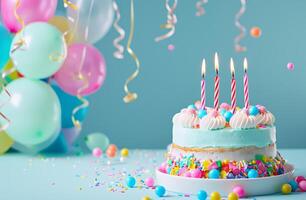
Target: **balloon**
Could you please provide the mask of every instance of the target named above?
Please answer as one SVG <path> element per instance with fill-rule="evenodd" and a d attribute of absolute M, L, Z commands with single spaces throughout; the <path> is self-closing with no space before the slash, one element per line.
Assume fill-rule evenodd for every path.
<path fill-rule="evenodd" d="M 75 41 L 78 42 L 94 43 L 98 41 L 105 36 L 111 27 L 113 23 L 114 11 L 112 5 L 112 0 L 70 0 L 79 8 L 76 10 L 69 8 L 67 10 L 67 17 L 72 19 L 73 21 L 71 29 L 74 30 Z M 86 39 L 86 27 L 88 27 L 88 35 Z"/>
<path fill-rule="evenodd" d="M 77 95 L 79 90 L 83 90 L 79 93 L 82 95 L 88 95 L 96 92 L 102 85 L 104 81 L 106 73 L 105 63 L 104 58 L 96 48 L 88 44 L 72 44 L 68 49 L 68 54 L 66 59 L 63 65 L 59 71 L 55 73 L 54 78 L 57 83 L 62 90 L 72 95 Z M 85 79 L 80 79 L 79 77 L 80 73 Z M 86 86 L 86 82 L 88 82 L 88 87 L 84 88 Z"/>
<path fill-rule="evenodd" d="M 74 125 L 72 121 L 72 115 L 73 109 L 82 104 L 82 103 L 77 97 L 73 96 L 70 95 L 61 90 L 57 85 L 53 84 L 52 87 L 58 96 L 61 104 L 61 108 L 62 112 L 61 116 L 62 122 L 62 128 L 69 128 L 74 127 Z M 87 107 L 79 110 L 75 115 L 76 120 L 80 121 L 81 122 L 84 120 L 88 110 L 88 107 Z"/>
<path fill-rule="evenodd" d="M 9 74 L 5 77 L 6 81 L 10 82 L 16 79 L 23 77 L 22 73 L 21 75 L 16 69 L 15 71 Z M 13 69 L 14 65 L 11 59 L 10 59 L 6 65 L 4 67 L 2 71 L 2 73 L 4 72 L 8 72 Z"/>
<path fill-rule="evenodd" d="M 23 20 L 25 24 L 29 24 L 29 23 L 38 21 L 45 22 L 49 20 L 54 14 L 57 6 L 57 0 L 19 0 L 20 4 L 18 8 L 16 7 L 17 5 L 18 0 L 2 0 L 1 3 L 1 13 L 3 22 L 8 29 L 12 32 L 15 33 L 19 31 L 22 27 L 21 23 L 18 20 L 15 15 L 15 11 L 17 11 L 18 16 Z"/>
<path fill-rule="evenodd" d="M 12 139 L 4 132 L 0 132 L 0 154 L 4 154 L 5 152 L 9 150 L 9 149 L 13 144 L 14 143 Z"/>
<path fill-rule="evenodd" d="M 61 133 L 63 132 L 61 132 L 53 143 L 48 147 L 44 150 L 44 152 L 49 153 L 67 153 L 69 149 L 68 144 L 66 140 L 64 135 Z"/>
<path fill-rule="evenodd" d="M 82 129 L 76 128 L 78 127 L 74 127 L 72 128 L 62 128 L 62 133 L 64 136 L 66 140 L 69 145 L 69 147 L 71 147 L 79 135 L 81 130 Z"/>
<path fill-rule="evenodd" d="M 97 132 L 98 133 L 92 133 L 86 136 L 85 138 L 85 142 L 89 150 L 91 151 L 95 148 L 99 147 L 101 150 L 105 151 L 109 145 L 109 143 L 110 143 L 108 138 L 105 134 Z"/>
<path fill-rule="evenodd" d="M 1 69 L 5 66 L 9 59 L 10 49 L 11 43 L 13 38 L 7 29 L 0 24 L 0 47 L 1 51 L 0 56 L 0 69 Z"/>
<path fill-rule="evenodd" d="M 55 27 L 47 23 L 41 22 L 36 22 L 30 24 L 26 26 L 24 30 L 16 35 L 11 46 L 11 57 L 18 71 L 20 71 L 24 76 L 29 78 L 40 79 L 48 77 L 55 73 L 61 66 L 64 61 L 66 57 L 67 48 L 63 37 L 61 32 Z M 23 38 L 24 42 L 20 47 L 16 49 L 16 45 L 21 42 Z"/>
<path fill-rule="evenodd" d="M 71 44 L 73 41 L 73 35 L 72 30 L 70 30 L 71 25 L 70 27 L 71 22 L 65 17 L 61 16 L 54 16 L 54 17 L 50 19 L 48 23 L 56 27 L 64 34 L 65 34 L 64 37 L 67 44 Z"/>
<path fill-rule="evenodd" d="M 39 145 L 47 141 L 60 131 L 61 121 L 61 111 L 59 99 L 51 87 L 47 84 L 38 80 L 32 80 L 24 78 L 20 78 L 8 84 L 6 88 L 9 92 L 11 96 L 10 98 L 3 90 L 0 94 L 0 102 L 5 102 L 0 108 L 0 112 L 4 114 L 10 121 L 10 123 L 6 131 L 11 138 L 18 143 L 27 146 Z M 0 124 L 4 125 L 7 123 L 3 118 L 0 118 Z"/>

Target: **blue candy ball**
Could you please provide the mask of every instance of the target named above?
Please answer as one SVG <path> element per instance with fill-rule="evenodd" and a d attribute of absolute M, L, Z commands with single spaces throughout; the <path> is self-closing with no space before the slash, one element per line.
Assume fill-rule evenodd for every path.
<path fill-rule="evenodd" d="M 291 185 L 292 191 L 296 191 L 298 188 L 298 183 L 294 180 L 292 180 L 288 183 Z"/>
<path fill-rule="evenodd" d="M 155 188 L 155 192 L 158 197 L 163 197 L 166 191 L 164 187 L 162 186 L 158 186 Z"/>
<path fill-rule="evenodd" d="M 252 169 L 250 170 L 249 170 L 248 174 L 248 178 L 257 178 L 258 177 L 258 173 L 257 170 L 253 169 Z"/>
<path fill-rule="evenodd" d="M 129 175 L 126 179 L 126 182 L 127 186 L 131 188 L 135 186 L 136 181 L 134 177 L 130 176 Z"/>
<path fill-rule="evenodd" d="M 223 115 L 227 122 L 231 121 L 230 120 L 233 115 L 233 113 L 229 111 L 226 111 Z"/>
<path fill-rule="evenodd" d="M 249 109 L 249 114 L 255 116 L 258 114 L 259 114 L 259 109 L 255 106 L 251 106 Z"/>
<path fill-rule="evenodd" d="M 206 200 L 207 196 L 207 193 L 203 190 L 201 190 L 199 191 L 197 197 L 198 195 L 198 200 Z"/>
<path fill-rule="evenodd" d="M 207 111 L 205 110 L 201 110 L 203 109 L 199 110 L 198 115 L 199 118 L 202 118 L 207 115 Z"/>
<path fill-rule="evenodd" d="M 189 104 L 188 109 L 196 109 L 196 106 L 192 104 L 193 105 L 190 105 Z"/>
<path fill-rule="evenodd" d="M 211 179 L 218 179 L 220 177 L 220 173 L 219 170 L 215 169 L 213 169 L 208 173 L 208 177 Z"/>

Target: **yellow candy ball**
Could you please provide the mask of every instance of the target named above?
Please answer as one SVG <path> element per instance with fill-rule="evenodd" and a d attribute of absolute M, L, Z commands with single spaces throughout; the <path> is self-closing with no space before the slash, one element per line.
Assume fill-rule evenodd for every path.
<path fill-rule="evenodd" d="M 221 196 L 220 193 L 216 192 L 212 192 L 210 196 L 210 199 L 213 200 L 221 200 Z"/>
<path fill-rule="evenodd" d="M 228 200 L 238 200 L 239 198 L 239 197 L 236 193 L 232 192 L 228 194 Z"/>
<path fill-rule="evenodd" d="M 123 157 L 127 157 L 129 153 L 128 149 L 127 148 L 123 148 L 121 151 L 121 156 Z"/>
<path fill-rule="evenodd" d="M 141 199 L 143 200 L 150 200 L 152 199 L 148 196 L 146 196 Z"/>
<path fill-rule="evenodd" d="M 290 184 L 283 184 L 281 190 L 283 194 L 288 194 L 292 192 L 292 188 Z"/>

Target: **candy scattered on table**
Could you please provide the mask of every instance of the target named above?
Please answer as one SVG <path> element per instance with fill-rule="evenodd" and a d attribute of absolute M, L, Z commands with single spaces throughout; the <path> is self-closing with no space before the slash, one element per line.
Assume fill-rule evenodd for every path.
<path fill-rule="evenodd" d="M 306 192 L 306 180 L 303 180 L 299 182 L 298 185 L 301 191 Z"/>
<path fill-rule="evenodd" d="M 123 148 L 121 151 L 121 156 L 124 157 L 124 158 L 128 156 L 129 152 L 127 148 Z"/>
<path fill-rule="evenodd" d="M 290 184 L 283 184 L 281 188 L 282 194 L 288 194 L 292 192 L 292 189 Z"/>
<path fill-rule="evenodd" d="M 92 154 L 93 156 L 99 158 L 102 154 L 102 150 L 98 147 L 97 147 L 93 149 Z"/>
<path fill-rule="evenodd" d="M 296 191 L 299 187 L 297 182 L 294 180 L 292 180 L 288 183 L 291 185 L 292 191 Z"/>
<path fill-rule="evenodd" d="M 200 190 L 197 194 L 198 200 L 206 200 L 207 196 L 207 195 L 206 191 L 202 190 Z"/>
<path fill-rule="evenodd" d="M 150 200 L 152 199 L 148 196 L 146 196 L 141 199 L 143 200 Z"/>
<path fill-rule="evenodd" d="M 221 200 L 221 196 L 219 192 L 212 192 L 210 196 L 210 200 Z"/>
<path fill-rule="evenodd" d="M 250 31 L 250 35 L 255 38 L 256 38 L 260 37 L 262 32 L 260 28 L 258 27 L 252 27 L 252 29 Z"/>
<path fill-rule="evenodd" d="M 291 71 L 295 70 L 294 69 L 294 64 L 290 62 L 287 64 L 287 69 Z"/>
<path fill-rule="evenodd" d="M 136 183 L 136 179 L 134 177 L 130 176 L 129 175 L 126 179 L 126 183 L 128 187 L 133 188 L 134 187 Z"/>
<path fill-rule="evenodd" d="M 232 192 L 228 194 L 228 200 L 238 200 L 239 198 L 239 197 L 236 193 Z"/>
<path fill-rule="evenodd" d="M 149 187 L 153 187 L 154 185 L 154 179 L 152 177 L 148 177 L 147 179 L 146 177 L 145 184 Z"/>
<path fill-rule="evenodd" d="M 159 197 L 163 197 L 165 195 L 166 189 L 162 186 L 157 186 L 155 189 L 155 194 Z"/>
<path fill-rule="evenodd" d="M 245 197 L 246 193 L 243 187 L 241 186 L 236 186 L 233 188 L 233 192 L 237 194 L 239 198 L 241 198 Z"/>
<path fill-rule="evenodd" d="M 109 145 L 109 147 L 107 149 L 106 153 L 109 158 L 112 158 L 116 156 L 116 153 L 117 149 L 116 145 L 113 144 Z"/>

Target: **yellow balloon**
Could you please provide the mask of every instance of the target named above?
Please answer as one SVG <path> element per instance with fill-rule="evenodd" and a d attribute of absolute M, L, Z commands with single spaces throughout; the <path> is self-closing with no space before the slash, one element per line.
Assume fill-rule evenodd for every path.
<path fill-rule="evenodd" d="M 4 132 L 0 132 L 0 154 L 4 154 L 13 144 L 14 143 L 12 139 Z"/>
<path fill-rule="evenodd" d="M 55 16 L 49 20 L 48 23 L 56 27 L 64 34 L 65 40 L 67 44 L 71 44 L 73 41 L 73 31 L 71 30 L 72 26 L 71 24 L 72 24 L 66 17 L 62 16 Z"/>
<path fill-rule="evenodd" d="M 9 81 L 15 80 L 22 77 L 22 75 L 16 70 L 15 70 L 11 73 L 8 72 L 13 69 L 14 65 L 11 59 L 10 59 L 7 64 L 6 64 L 2 70 L 2 73 L 7 72 L 5 73 L 9 73 L 5 78 L 10 80 L 7 81 L 11 82 Z"/>

